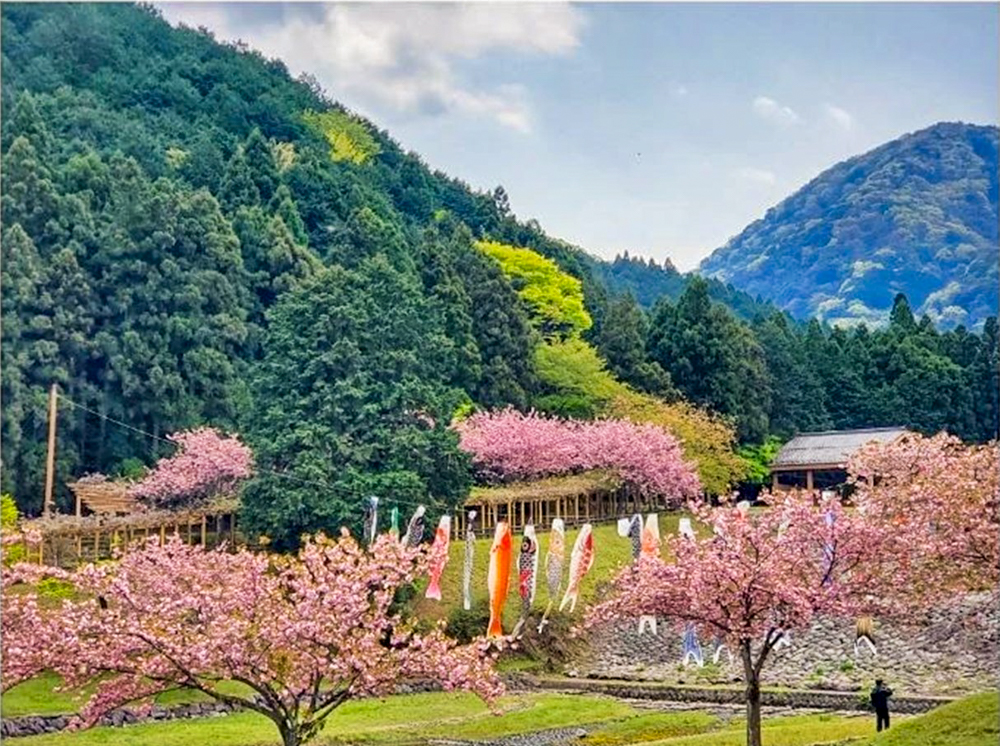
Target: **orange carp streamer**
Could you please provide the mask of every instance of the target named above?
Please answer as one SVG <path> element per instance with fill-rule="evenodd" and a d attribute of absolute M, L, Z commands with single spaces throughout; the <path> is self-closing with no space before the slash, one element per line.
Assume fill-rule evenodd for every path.
<path fill-rule="evenodd" d="M 490 619 L 486 637 L 498 638 L 503 636 L 502 625 L 502 614 L 509 588 L 511 564 L 512 560 L 512 538 L 509 524 L 505 521 L 499 521 L 496 527 L 494 539 L 491 547 L 488 577 L 488 586 L 490 605 Z"/>

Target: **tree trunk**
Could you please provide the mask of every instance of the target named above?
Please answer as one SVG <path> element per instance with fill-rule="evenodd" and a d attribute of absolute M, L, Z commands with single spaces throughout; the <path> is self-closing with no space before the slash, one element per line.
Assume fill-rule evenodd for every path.
<path fill-rule="evenodd" d="M 746 690 L 745 696 L 746 702 L 746 720 L 747 746 L 761 746 L 761 696 L 759 675 L 753 664 L 750 640 L 743 640 L 741 644 L 741 654 L 743 662 Z"/>
<path fill-rule="evenodd" d="M 282 741 L 282 746 L 300 746 L 301 741 L 297 730 L 294 726 L 290 726 L 286 724 L 279 724 L 278 726 Z"/>

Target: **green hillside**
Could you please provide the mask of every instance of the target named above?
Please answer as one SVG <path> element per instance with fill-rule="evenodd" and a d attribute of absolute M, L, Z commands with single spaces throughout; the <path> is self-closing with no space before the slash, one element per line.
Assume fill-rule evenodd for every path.
<path fill-rule="evenodd" d="M 591 263 L 591 271 L 608 287 L 608 292 L 617 295 L 629 292 L 643 308 L 651 309 L 661 298 L 677 300 L 689 284 L 694 274 L 682 274 L 675 269 L 668 259 L 661 265 L 650 259 L 645 259 L 640 256 L 631 256 L 627 251 L 610 262 L 596 260 Z M 708 287 L 709 297 L 731 309 L 740 318 L 751 320 L 757 315 L 770 315 L 776 307 L 759 296 L 755 297 L 732 286 L 710 277 Z"/>
<path fill-rule="evenodd" d="M 889 730 L 858 743 L 858 746 L 994 746 L 1000 738 L 1000 694 L 994 691 L 975 695 L 940 707 L 924 715 L 903 720 L 892 726 Z"/>
<path fill-rule="evenodd" d="M 628 540 L 618 536 L 616 524 L 602 524 L 593 527 L 595 554 L 593 567 L 583 581 L 575 615 L 580 618 L 585 607 L 596 598 L 602 590 L 607 590 L 610 582 L 620 569 L 631 563 L 631 546 Z M 418 584 L 418 600 L 413 608 L 421 618 L 432 619 L 446 618 L 453 609 L 462 605 L 462 579 L 465 542 L 452 540 L 449 549 L 449 560 L 441 576 L 442 601 L 438 602 L 423 597 L 427 581 Z M 488 602 L 487 578 L 492 534 L 485 536 L 480 530 L 475 549 L 473 576 L 473 604 L 484 604 Z M 504 611 L 504 629 L 509 631 L 520 616 L 520 601 L 518 595 L 518 575 L 516 558 L 521 539 L 519 535 L 515 537 L 508 598 Z M 549 532 L 540 530 L 537 535 L 539 540 L 539 575 L 533 614 L 537 622 L 549 601 L 544 575 L 544 562 L 549 540 Z M 659 517 L 661 534 L 676 534 L 681 513 L 662 513 Z M 572 528 L 566 530 L 565 551 L 565 569 L 569 566 L 570 555 L 579 530 Z M 568 570 L 564 570 L 563 592 L 565 588 Z M 555 606 L 563 599 L 561 592 Z"/>
<path fill-rule="evenodd" d="M 961 328 L 945 333 L 913 317 L 904 298 L 888 329 L 847 333 L 818 325 L 802 328 L 745 293 L 691 276 L 679 286 L 673 269 L 625 259 L 608 265 L 511 214 L 504 190 L 480 192 L 432 168 L 377 127 L 334 101 L 308 76 L 293 79 L 284 65 L 240 44 L 221 44 L 206 31 L 170 27 L 152 7 L 127 4 L 4 4 L 2 12 L 2 336 L 0 367 L 2 485 L 26 515 L 38 514 L 43 493 L 48 389 L 55 382 L 60 392 L 55 481 L 58 508 L 73 510 L 66 483 L 89 472 L 132 478 L 173 448 L 165 436 L 204 424 L 239 433 L 254 450 L 259 475 L 244 491 L 244 527 L 284 549 L 306 532 L 358 523 L 366 494 L 427 503 L 434 516 L 463 502 L 473 481 L 468 458 L 447 426 L 457 411 L 511 407 L 573 417 L 624 417 L 665 427 L 679 437 L 710 492 L 723 493 L 746 471 L 733 448 L 804 429 L 904 424 L 929 433 L 944 427 L 972 441 L 997 434 L 997 326 L 987 319 L 980 334 Z M 609 299 L 609 289 L 632 289 L 648 311 L 627 296 Z M 987 157 L 978 134 L 968 147 Z M 965 152 L 933 149 L 928 159 Z"/>
<path fill-rule="evenodd" d="M 998 128 L 958 123 L 941 123 L 900 138 L 830 168 L 776 206 L 701 263 L 701 271 L 754 295 L 759 294 L 800 319 L 813 316 L 836 323 L 885 322 L 896 293 L 905 293 L 916 310 L 943 326 L 977 327 L 996 312 L 1000 280 L 998 276 Z"/>

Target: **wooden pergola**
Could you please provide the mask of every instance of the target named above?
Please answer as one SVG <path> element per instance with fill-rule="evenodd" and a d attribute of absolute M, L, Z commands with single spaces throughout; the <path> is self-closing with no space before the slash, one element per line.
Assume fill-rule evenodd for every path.
<path fill-rule="evenodd" d="M 567 527 L 590 523 L 608 522 L 638 512 L 666 509 L 670 507 L 665 499 L 645 495 L 610 471 L 595 470 L 583 473 L 501 485 L 474 487 L 464 506 L 458 510 L 452 526 L 456 537 L 463 537 L 466 528 L 468 510 L 477 510 L 476 528 L 490 531 L 501 520 L 509 521 L 514 532 L 520 530 L 529 523 L 539 528 L 549 528 L 554 518 L 561 518 Z"/>
<path fill-rule="evenodd" d="M 238 499 L 234 496 L 221 496 L 196 504 L 173 510 L 145 508 L 128 495 L 126 484 L 119 482 L 82 480 L 68 485 L 76 498 L 75 515 L 56 515 L 23 521 L 22 528 L 26 531 L 38 532 L 42 539 L 37 548 L 32 547 L 30 561 L 69 568 L 86 561 L 98 561 L 112 557 L 116 549 L 124 549 L 137 540 L 156 536 L 161 543 L 176 533 L 187 543 L 209 547 L 224 542 L 237 543 Z"/>

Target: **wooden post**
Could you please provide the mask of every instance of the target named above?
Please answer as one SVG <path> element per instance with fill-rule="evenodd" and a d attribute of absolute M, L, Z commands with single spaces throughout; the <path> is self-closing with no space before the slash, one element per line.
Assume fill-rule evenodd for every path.
<path fill-rule="evenodd" d="M 811 491 L 814 487 L 813 476 L 813 472 L 811 469 L 806 471 L 806 489 Z"/>
<path fill-rule="evenodd" d="M 162 546 L 165 542 L 165 524 L 161 524 L 160 527 L 160 543 Z"/>
<path fill-rule="evenodd" d="M 202 547 L 207 547 L 207 517 L 203 514 L 201 524 L 201 543 Z"/>
<path fill-rule="evenodd" d="M 51 516 L 53 505 L 53 495 L 56 439 L 57 397 L 57 384 L 53 383 L 50 388 L 49 397 L 48 449 L 47 453 L 45 487 L 45 491 L 43 507 L 43 516 L 47 518 Z"/>

